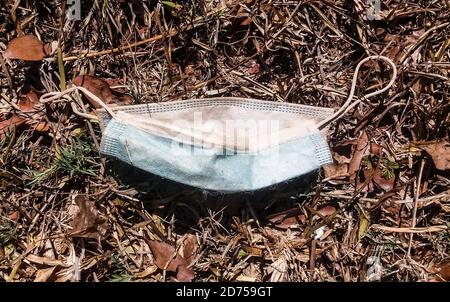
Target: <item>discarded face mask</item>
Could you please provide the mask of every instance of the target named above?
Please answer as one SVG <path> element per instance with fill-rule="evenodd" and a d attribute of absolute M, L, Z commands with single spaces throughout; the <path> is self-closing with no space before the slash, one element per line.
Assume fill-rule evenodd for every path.
<path fill-rule="evenodd" d="M 352 103 L 359 68 L 365 62 L 371 59 L 381 59 L 389 63 L 393 70 L 393 76 L 387 87 L 365 96 L 370 97 L 383 92 L 391 87 L 396 77 L 396 68 L 390 59 L 380 56 L 372 56 L 361 61 L 356 68 L 352 86 L 348 99 L 335 114 L 333 109 L 286 103 L 232 97 L 185 100 L 180 101 L 116 107 L 110 108 L 97 97 L 83 87 L 73 87 L 61 93 L 49 93 L 41 97 L 41 101 L 47 102 L 61 97 L 75 90 L 80 90 L 103 107 L 98 113 L 102 127 L 101 154 L 115 158 L 141 169 L 171 180 L 202 189 L 225 192 L 251 191 L 271 186 L 304 175 L 332 162 L 332 158 L 325 137 L 324 128 L 360 102 L 360 99 Z M 96 117 L 82 113 L 71 103 L 76 113 L 87 118 Z"/>

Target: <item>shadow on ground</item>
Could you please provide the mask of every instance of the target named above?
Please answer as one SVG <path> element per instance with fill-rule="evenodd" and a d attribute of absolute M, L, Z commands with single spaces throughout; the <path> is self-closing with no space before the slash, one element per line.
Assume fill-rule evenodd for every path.
<path fill-rule="evenodd" d="M 176 231 L 183 233 L 192 229 L 198 229 L 200 221 L 205 218 L 212 217 L 226 227 L 233 223 L 233 219 L 237 218 L 242 222 L 252 219 L 257 219 L 259 223 L 263 225 L 269 222 L 267 217 L 272 214 L 295 208 L 297 204 L 305 202 L 308 194 L 313 190 L 317 176 L 316 172 L 311 173 L 271 187 L 251 192 L 227 194 L 203 190 L 165 179 L 122 162 L 110 160 L 110 173 L 117 180 L 119 184 L 125 188 L 133 189 L 134 197 L 143 202 L 144 206 L 150 213 L 154 213 L 169 220 L 173 217 Z"/>

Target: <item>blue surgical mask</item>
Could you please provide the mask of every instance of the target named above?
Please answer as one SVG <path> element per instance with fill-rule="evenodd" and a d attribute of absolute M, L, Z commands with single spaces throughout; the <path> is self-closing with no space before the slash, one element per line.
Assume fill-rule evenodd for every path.
<path fill-rule="evenodd" d="M 318 169 L 332 161 L 327 142 L 317 127 L 317 123 L 333 114 L 331 109 L 247 99 L 231 98 L 214 98 L 216 99 L 191 100 L 114 108 L 115 115 L 112 119 L 106 112 L 100 115 L 104 125 L 103 136 L 100 149 L 102 154 L 118 159 L 138 168 L 177 182 L 208 190 L 227 192 L 253 191 L 292 179 Z"/>
<path fill-rule="evenodd" d="M 361 61 L 356 69 L 349 97 L 342 107 L 336 112 L 332 109 L 288 103 L 282 103 L 251 99 L 237 98 L 216 98 L 187 100 L 110 108 L 97 97 L 83 87 L 74 87 L 62 93 L 50 93 L 41 97 L 41 101 L 50 101 L 76 90 L 80 90 L 103 107 L 98 113 L 103 134 L 100 149 L 101 154 L 117 159 L 143 170 L 180 183 L 203 189 L 224 192 L 252 191 L 271 186 L 304 175 L 332 162 L 332 158 L 325 136 L 326 126 L 343 115 L 351 108 L 358 104 L 360 100 L 353 100 L 357 76 L 360 66 L 369 59 L 381 59 L 389 63 L 393 70 L 393 77 L 387 86 L 364 97 L 370 97 L 385 91 L 393 84 L 396 76 L 396 68 L 390 59 L 380 56 L 372 56 Z M 71 103 L 75 113 L 88 118 L 96 118 L 81 112 Z"/>

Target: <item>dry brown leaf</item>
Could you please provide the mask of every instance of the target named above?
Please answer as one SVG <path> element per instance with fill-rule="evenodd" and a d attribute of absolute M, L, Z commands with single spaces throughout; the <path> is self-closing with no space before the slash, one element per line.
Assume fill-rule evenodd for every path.
<path fill-rule="evenodd" d="M 46 55 L 43 42 L 33 35 L 27 35 L 15 38 L 9 42 L 6 50 L 3 55 L 5 58 L 12 59 L 18 59 L 28 61 L 39 61 L 43 59 Z"/>
<path fill-rule="evenodd" d="M 114 97 L 110 88 L 107 82 L 101 79 L 88 75 L 80 75 L 73 80 L 73 84 L 77 86 L 81 86 L 87 89 L 98 97 L 106 103 L 114 103 Z M 92 106 L 97 109 L 102 107 L 89 97 L 87 97 Z"/>
<path fill-rule="evenodd" d="M 144 271 L 140 272 L 134 274 L 133 277 L 139 279 L 145 278 L 154 273 L 158 268 L 157 266 L 153 265 L 146 267 Z"/>
<path fill-rule="evenodd" d="M 16 210 L 17 211 L 12 211 L 9 213 L 8 214 L 8 218 L 12 221 L 17 222 L 20 218 L 20 212 Z"/>
<path fill-rule="evenodd" d="M 177 272 L 176 279 L 181 282 L 188 282 L 193 280 L 195 276 L 193 272 L 186 266 L 184 265 L 180 265 Z"/>
<path fill-rule="evenodd" d="M 192 234 L 188 234 L 184 239 L 182 243 L 182 254 L 183 258 L 185 258 L 187 263 L 189 265 L 194 261 L 197 254 L 198 249 L 198 245 L 196 236 Z"/>
<path fill-rule="evenodd" d="M 422 147 L 431 157 L 434 163 L 435 167 L 439 170 L 449 170 L 450 168 L 450 146 L 449 142 L 444 140 L 444 141 L 438 143 L 427 145 Z"/>
<path fill-rule="evenodd" d="M 110 86 L 107 81 L 98 78 L 93 76 L 87 75 L 80 75 L 73 80 L 73 84 L 77 86 L 81 86 L 87 89 L 98 97 L 104 102 L 108 104 L 130 104 L 132 100 L 131 96 L 121 93 L 110 88 Z M 97 109 L 101 108 L 101 106 L 93 100 L 88 97 L 87 98 L 92 106 Z"/>
<path fill-rule="evenodd" d="M 260 69 L 261 69 L 259 64 L 256 61 L 252 66 L 252 67 L 248 69 L 248 73 L 253 74 L 258 74 L 260 73 Z"/>
<path fill-rule="evenodd" d="M 99 240 L 104 237 L 107 231 L 108 227 L 106 221 L 99 216 L 94 203 L 89 201 L 87 197 L 83 195 L 77 195 L 75 198 L 75 202 L 78 208 L 73 219 L 72 224 L 72 231 L 70 235 L 74 237 L 91 238 Z"/>
<path fill-rule="evenodd" d="M 306 222 L 306 217 L 299 208 L 294 208 L 296 209 L 292 209 L 281 212 L 268 216 L 269 221 L 273 223 L 278 227 L 284 229 L 290 228 L 290 227 L 301 224 L 305 224 Z"/>
<path fill-rule="evenodd" d="M 332 215 L 336 212 L 337 208 L 335 206 L 331 205 L 326 205 L 316 210 L 318 211 L 316 212 L 325 217 L 328 216 Z"/>
<path fill-rule="evenodd" d="M 25 123 L 25 120 L 19 116 L 15 114 L 14 114 L 9 118 L 4 118 L 4 117 L 0 115 L 0 140 L 2 140 L 7 132 L 10 130 L 8 129 L 16 128 L 21 125 Z"/>
<path fill-rule="evenodd" d="M 253 256 L 260 257 L 263 255 L 263 250 L 260 248 L 247 245 L 244 244 L 240 246 L 244 251 Z"/>
<path fill-rule="evenodd" d="M 353 180 L 355 179 L 361 163 L 363 157 L 367 150 L 369 146 L 369 140 L 366 131 L 363 131 L 363 132 L 359 138 L 352 158 L 349 164 L 348 171 L 350 175 L 350 179 Z"/>
<path fill-rule="evenodd" d="M 370 152 L 371 154 L 376 156 L 380 156 L 383 148 L 382 147 L 381 145 L 374 143 L 370 143 Z"/>
<path fill-rule="evenodd" d="M 323 167 L 324 169 L 324 174 L 326 179 L 331 182 L 337 183 L 341 183 L 344 181 L 342 180 L 335 180 L 339 178 L 344 178 L 349 175 L 348 174 L 348 164 L 344 163 L 336 164 L 337 163 L 333 163 Z"/>
<path fill-rule="evenodd" d="M 332 147 L 333 154 L 333 158 L 335 159 L 338 164 L 346 163 L 346 164 L 350 163 L 353 151 L 357 143 L 357 140 L 346 140 Z"/>
<path fill-rule="evenodd" d="M 240 26 L 247 26 L 251 24 L 252 23 L 252 19 L 248 17 L 240 23 Z"/>
<path fill-rule="evenodd" d="M 39 97 L 34 89 L 30 89 L 27 93 L 21 93 L 20 98 L 18 104 L 19 109 L 27 115 L 20 116 L 16 114 L 12 114 L 8 119 L 4 115 L 0 115 L 0 140 L 4 138 L 4 136 L 8 131 L 14 127 L 16 128 L 24 124 L 33 124 L 35 131 L 48 131 L 49 127 L 46 121 L 42 118 L 43 114 L 42 113 L 36 114 L 33 107 L 39 102 Z"/>
<path fill-rule="evenodd" d="M 42 121 L 40 122 L 35 126 L 33 130 L 39 132 L 48 132 L 50 128 L 48 124 L 48 123 L 44 122 L 46 121 Z"/>
<path fill-rule="evenodd" d="M 33 282 L 47 282 L 52 276 L 56 268 L 56 266 L 37 270 L 35 278 Z"/>
<path fill-rule="evenodd" d="M 392 178 L 386 179 L 384 178 L 381 169 L 377 168 L 373 176 L 373 182 L 375 183 L 386 192 L 390 191 L 394 188 L 395 180 L 395 176 L 390 177 Z"/>
<path fill-rule="evenodd" d="M 149 246 L 155 259 L 155 262 L 158 268 L 177 273 L 176 277 L 178 281 L 191 281 L 195 277 L 192 271 L 187 268 L 188 264 L 186 260 L 180 255 L 177 253 L 175 256 L 176 250 L 173 246 L 166 243 L 152 240 L 148 242 Z"/>
<path fill-rule="evenodd" d="M 450 262 L 446 262 L 448 263 L 442 263 L 433 270 L 437 273 L 439 277 L 439 281 L 445 280 L 446 281 L 450 281 Z"/>
<path fill-rule="evenodd" d="M 21 92 L 19 101 L 18 106 L 23 113 L 27 113 L 26 118 L 27 116 L 27 124 L 33 125 L 33 130 L 40 132 L 45 132 L 49 131 L 49 126 L 44 116 L 43 112 L 37 112 L 34 107 L 37 104 L 39 104 L 39 96 L 37 92 L 34 88 L 30 87 L 27 92 Z"/>
<path fill-rule="evenodd" d="M 26 112 L 25 113 L 34 111 L 34 106 L 39 103 L 39 97 L 35 90 L 31 88 L 28 92 L 24 93 L 21 93 L 20 98 L 18 105 L 22 112 Z"/>

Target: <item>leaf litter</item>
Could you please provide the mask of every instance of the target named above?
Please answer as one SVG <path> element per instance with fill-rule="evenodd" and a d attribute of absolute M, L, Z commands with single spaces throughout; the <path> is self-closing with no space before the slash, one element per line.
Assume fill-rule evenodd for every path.
<path fill-rule="evenodd" d="M 449 161 L 449 14 L 445 1 L 393 1 L 382 5 L 381 22 L 368 19 L 366 1 L 345 2 L 239 1 L 166 2 L 159 4 L 142 1 L 117 1 L 107 1 L 102 7 L 87 4 L 83 21 L 60 20 L 62 9 L 58 1 L 44 1 L 37 8 L 21 1 L 16 8 L 10 2 L 0 8 L 0 19 L 5 20 L 5 26 L 1 26 L 0 125 L 0 279 L 11 281 L 315 281 L 448 281 L 450 192 Z M 78 119 L 67 102 L 38 103 L 39 96 L 72 84 L 85 87 L 109 104 L 154 103 L 193 97 L 238 96 L 335 108 L 342 106 L 355 65 L 366 55 L 379 53 L 392 58 L 401 72 L 392 91 L 369 101 L 365 99 L 327 133 L 335 162 L 317 174 L 248 195 L 208 194 L 151 176 L 102 158 L 98 155 L 99 125 Z M 367 64 L 362 70 L 357 89 L 358 97 L 383 85 L 389 74 L 381 64 Z M 98 104 L 83 98 L 83 111 L 92 113 Z M 18 261 L 26 249 L 28 261 Z"/>

